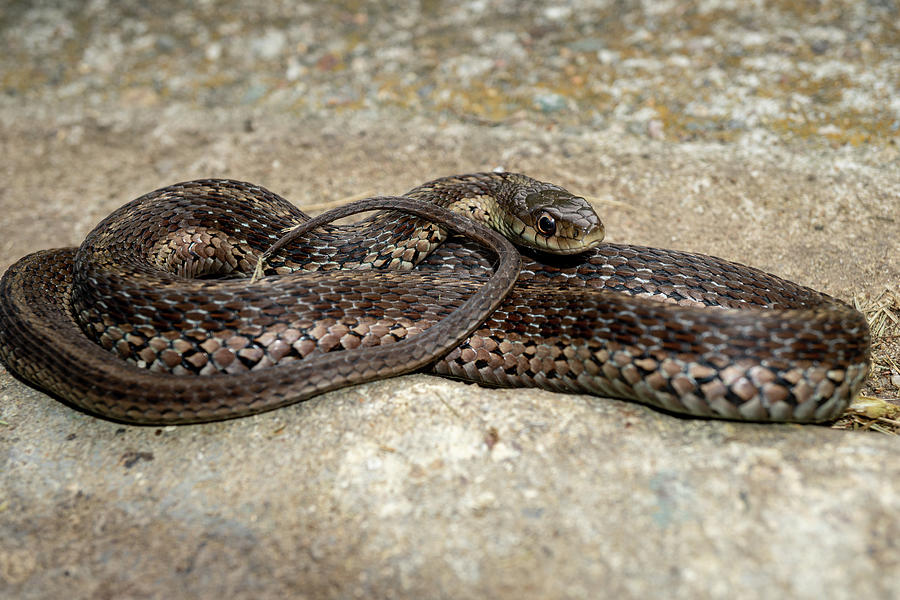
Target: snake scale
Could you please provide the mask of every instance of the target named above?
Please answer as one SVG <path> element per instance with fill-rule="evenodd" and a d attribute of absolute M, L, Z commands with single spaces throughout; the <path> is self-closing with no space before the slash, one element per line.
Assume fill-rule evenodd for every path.
<path fill-rule="evenodd" d="M 273 409 L 335 388 L 421 369 L 490 386 L 524 386 L 629 399 L 680 414 L 751 421 L 818 422 L 837 418 L 858 391 L 868 371 L 869 331 L 863 315 L 837 299 L 753 268 L 701 254 L 602 242 L 603 224 L 586 201 L 557 186 L 508 172 L 450 176 L 421 185 L 403 196 L 369 199 L 311 219 L 289 202 L 257 185 L 228 180 L 198 180 L 157 190 L 128 203 L 101 222 L 80 247 L 38 252 L 19 260 L 0 279 L 0 358 L 18 377 L 86 411 L 119 421 L 150 424 L 185 423 L 225 419 Z M 333 219 L 370 209 L 386 209 L 352 225 L 326 225 Z M 260 280 L 247 279 L 263 258 L 266 267 Z M 521 256 L 504 238 L 480 223 L 498 230 L 522 248 Z"/>

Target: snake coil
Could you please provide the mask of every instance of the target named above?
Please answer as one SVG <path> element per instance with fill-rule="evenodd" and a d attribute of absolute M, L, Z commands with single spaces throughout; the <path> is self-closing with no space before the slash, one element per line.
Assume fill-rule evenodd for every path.
<path fill-rule="evenodd" d="M 138 423 L 183 423 L 225 419 L 272 409 L 339 387 L 420 369 L 493 386 L 529 386 L 637 400 L 675 413 L 742 420 L 812 422 L 835 419 L 856 395 L 868 371 L 869 331 L 862 314 L 836 299 L 753 268 L 704 255 L 635 246 L 599 243 L 603 227 L 584 201 L 559 188 L 515 174 L 484 173 L 447 177 L 419 186 L 404 196 L 369 199 L 311 219 L 285 200 L 257 185 L 225 180 L 191 181 L 152 192 L 116 210 L 91 233 L 81 247 L 35 252 L 10 267 L 0 281 L 0 358 L 17 376 L 87 411 L 116 420 Z M 549 249 L 573 256 L 545 256 L 528 249 L 522 258 L 503 237 L 458 213 L 492 225 L 526 247 Z M 267 258 L 268 269 L 259 281 L 248 280 L 261 255 L 290 229 L 293 240 Z M 356 211 L 390 209 L 354 225 L 316 227 Z M 447 228 L 464 234 L 444 242 Z"/>

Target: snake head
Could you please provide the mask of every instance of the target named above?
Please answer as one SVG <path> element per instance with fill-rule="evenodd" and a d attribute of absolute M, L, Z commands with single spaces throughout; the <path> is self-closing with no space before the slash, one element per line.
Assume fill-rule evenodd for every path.
<path fill-rule="evenodd" d="M 574 195 L 560 187 L 531 180 L 532 185 L 518 185 L 506 211 L 506 221 L 498 225 L 515 244 L 548 253 L 568 255 L 584 252 L 600 244 L 604 238 L 605 227 L 591 205 L 585 198 Z"/>

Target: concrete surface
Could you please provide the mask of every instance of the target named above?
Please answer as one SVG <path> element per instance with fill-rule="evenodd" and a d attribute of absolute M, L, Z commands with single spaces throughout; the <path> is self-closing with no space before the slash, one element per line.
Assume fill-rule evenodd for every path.
<path fill-rule="evenodd" d="M 593 199 L 607 226 L 608 239 L 711 253 L 756 266 L 849 300 L 876 297 L 900 282 L 900 62 L 898 6 L 893 2 L 735 3 L 711 2 L 521 4 L 516 2 L 422 3 L 393 8 L 355 3 L 264 3 L 249 10 L 234 2 L 11 3 L 0 15 L 0 269 L 39 248 L 76 245 L 99 220 L 123 202 L 163 185 L 197 177 L 224 176 L 255 181 L 307 208 L 362 194 L 397 193 L 438 175 L 503 167 L 566 186 Z M 0 367 L 0 598 L 538 597 L 545 598 L 888 598 L 900 595 L 900 501 L 896 438 L 810 426 L 766 426 L 679 419 L 617 400 L 517 390 L 487 390 L 422 374 L 355 387 L 265 415 L 224 423 L 163 429 L 122 426 L 79 413 L 18 382 Z"/>

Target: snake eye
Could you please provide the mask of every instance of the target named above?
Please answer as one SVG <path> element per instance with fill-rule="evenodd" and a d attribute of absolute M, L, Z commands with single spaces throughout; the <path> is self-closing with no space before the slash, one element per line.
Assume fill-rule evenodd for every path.
<path fill-rule="evenodd" d="M 555 234 L 557 228 L 555 219 L 548 212 L 543 212 L 536 221 L 536 228 L 539 233 L 547 237 L 549 237 Z"/>

